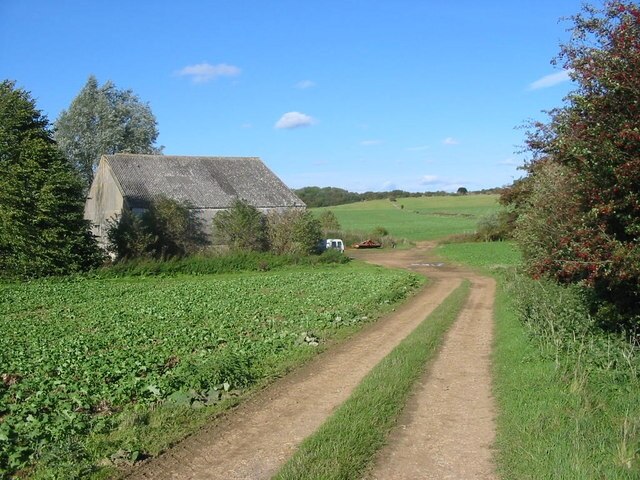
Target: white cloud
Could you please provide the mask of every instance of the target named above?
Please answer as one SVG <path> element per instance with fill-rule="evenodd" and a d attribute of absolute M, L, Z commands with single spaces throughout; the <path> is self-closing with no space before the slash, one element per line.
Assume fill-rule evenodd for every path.
<path fill-rule="evenodd" d="M 428 145 L 421 145 L 423 146 L 407 147 L 406 150 L 409 151 L 420 151 L 427 150 L 431 147 Z"/>
<path fill-rule="evenodd" d="M 508 158 L 504 160 L 499 162 L 498 161 L 498 165 L 509 166 L 520 166 L 521 164 L 521 162 L 513 158 Z"/>
<path fill-rule="evenodd" d="M 297 112 L 289 112 L 282 115 L 282 117 L 278 120 L 274 126 L 274 128 L 283 129 L 292 129 L 302 127 L 309 126 L 315 123 L 315 120 L 310 116 L 303 113 Z"/>
<path fill-rule="evenodd" d="M 298 82 L 295 86 L 295 88 L 300 89 L 306 89 L 311 88 L 316 86 L 316 83 L 310 80 L 305 80 Z"/>
<path fill-rule="evenodd" d="M 434 175 L 423 175 L 423 176 L 417 180 L 415 189 L 419 190 L 421 189 L 425 189 L 429 191 L 447 191 L 451 192 L 456 191 L 459 187 L 464 186 L 470 187 L 466 182 L 460 179 L 455 179 Z"/>
<path fill-rule="evenodd" d="M 212 65 L 204 61 L 203 63 L 187 66 L 177 72 L 177 76 L 186 76 L 191 78 L 194 83 L 204 83 L 215 79 L 224 76 L 230 77 L 239 75 L 241 72 L 240 68 L 232 65 L 224 64 Z"/>
<path fill-rule="evenodd" d="M 442 183 L 442 179 L 439 177 L 435 175 L 424 175 L 421 179 L 419 183 L 421 184 L 419 185 L 433 185 Z"/>
<path fill-rule="evenodd" d="M 249 129 L 253 127 L 254 126 L 250 123 L 243 123 L 241 126 L 241 128 L 245 129 Z"/>
<path fill-rule="evenodd" d="M 442 143 L 446 145 L 455 145 L 459 144 L 459 141 L 456 139 L 452 137 L 448 137 L 444 139 Z"/>
<path fill-rule="evenodd" d="M 535 90 L 552 87 L 558 84 L 566 82 L 571 80 L 570 75 L 572 70 L 563 70 L 563 71 L 552 74 L 547 75 L 533 82 L 529 86 L 529 90 Z"/>
<path fill-rule="evenodd" d="M 364 146 L 369 146 L 380 145 L 382 142 L 382 140 L 376 139 L 373 139 L 369 140 L 365 140 L 360 142 L 361 145 Z"/>

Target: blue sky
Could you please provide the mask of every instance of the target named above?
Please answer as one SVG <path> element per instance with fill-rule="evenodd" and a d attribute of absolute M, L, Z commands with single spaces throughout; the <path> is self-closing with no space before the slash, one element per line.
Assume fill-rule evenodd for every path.
<path fill-rule="evenodd" d="M 517 128 L 530 119 L 545 119 L 543 112 L 559 105 L 572 86 L 562 71 L 549 63 L 568 37 L 566 17 L 580 11 L 581 0 L 459 1 L 277 1 L 146 1 L 0 0 L 0 78 L 16 79 L 17 85 L 31 92 L 39 107 L 53 121 L 70 103 L 93 73 L 101 84 L 110 79 L 121 89 L 131 88 L 155 113 L 165 154 L 258 156 L 293 189 L 311 185 L 340 187 L 354 191 L 402 189 L 412 191 L 456 190 L 460 185 L 472 190 L 506 185 L 521 176 L 523 129 Z"/>

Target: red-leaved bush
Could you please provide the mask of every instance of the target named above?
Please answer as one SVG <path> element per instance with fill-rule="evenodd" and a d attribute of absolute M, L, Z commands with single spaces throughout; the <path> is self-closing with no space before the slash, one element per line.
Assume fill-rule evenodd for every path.
<path fill-rule="evenodd" d="M 534 123 L 529 131 L 527 145 L 533 157 L 527 166 L 528 177 L 507 194 L 506 201 L 514 204 L 518 212 L 517 237 L 523 247 L 531 274 L 549 276 L 566 283 L 580 282 L 590 287 L 602 319 L 614 328 L 637 329 L 640 325 L 640 8 L 630 1 L 608 1 L 601 10 L 587 5 L 581 13 L 572 17 L 573 27 L 571 41 L 561 46 L 560 54 L 554 62 L 568 71 L 577 88 L 566 97 L 564 106 L 551 111 L 549 123 Z"/>

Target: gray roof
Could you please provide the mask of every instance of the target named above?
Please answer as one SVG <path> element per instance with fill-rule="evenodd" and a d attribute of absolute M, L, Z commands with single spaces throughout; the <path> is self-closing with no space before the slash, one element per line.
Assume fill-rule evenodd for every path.
<path fill-rule="evenodd" d="M 196 208 L 229 208 L 235 199 L 243 199 L 256 208 L 304 206 L 303 202 L 257 157 L 205 157 L 128 154 L 104 155 L 120 186 L 123 194 L 130 208 L 147 208 L 151 200 L 160 194 L 179 201 L 186 201 Z"/>

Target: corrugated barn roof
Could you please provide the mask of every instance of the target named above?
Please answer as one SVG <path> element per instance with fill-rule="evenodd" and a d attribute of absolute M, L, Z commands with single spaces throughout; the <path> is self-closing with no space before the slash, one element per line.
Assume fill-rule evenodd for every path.
<path fill-rule="evenodd" d="M 303 202 L 257 157 L 212 157 L 124 154 L 104 155 L 109 164 L 127 202 L 131 208 L 147 208 L 154 197 L 161 195 L 180 201 L 186 201 L 196 208 L 229 208 L 235 199 L 243 199 L 255 207 L 283 207 L 304 206 Z"/>

